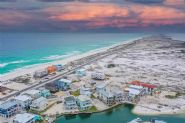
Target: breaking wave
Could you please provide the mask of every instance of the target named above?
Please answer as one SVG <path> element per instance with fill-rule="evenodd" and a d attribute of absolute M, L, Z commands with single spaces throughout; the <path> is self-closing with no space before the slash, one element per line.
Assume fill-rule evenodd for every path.
<path fill-rule="evenodd" d="M 0 63 L 0 68 L 2 68 L 8 65 L 13 64 L 17 64 L 22 63 L 29 62 L 29 60 L 17 60 L 19 61 L 15 61 L 4 63 Z"/>

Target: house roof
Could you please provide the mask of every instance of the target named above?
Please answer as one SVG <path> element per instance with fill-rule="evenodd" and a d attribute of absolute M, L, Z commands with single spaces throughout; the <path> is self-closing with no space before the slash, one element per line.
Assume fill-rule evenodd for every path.
<path fill-rule="evenodd" d="M 1 110 L 2 109 L 7 109 L 13 106 L 17 105 L 17 102 L 13 101 L 7 101 L 3 103 L 0 105 Z"/>
<path fill-rule="evenodd" d="M 106 84 L 104 83 L 100 83 L 102 84 L 98 84 L 97 83 L 96 88 L 102 88 L 106 87 Z"/>
<path fill-rule="evenodd" d="M 90 99 L 90 97 L 83 95 L 79 95 L 78 98 L 78 100 L 83 101 L 89 101 Z"/>
<path fill-rule="evenodd" d="M 69 84 L 73 82 L 72 81 L 67 79 L 61 79 L 58 81 L 62 82 L 69 83 Z"/>
<path fill-rule="evenodd" d="M 24 93 L 30 95 L 34 95 L 41 92 L 38 90 L 29 90 Z"/>
<path fill-rule="evenodd" d="M 18 100 L 23 101 L 31 100 L 32 98 L 30 96 L 24 95 L 20 95 L 14 98 L 14 99 Z"/>
<path fill-rule="evenodd" d="M 135 95 L 139 95 L 141 91 L 137 89 L 129 88 L 128 87 L 129 94 Z"/>
<path fill-rule="evenodd" d="M 33 101 L 33 103 L 39 103 L 45 101 L 47 101 L 47 99 L 43 97 L 41 97 Z"/>
<path fill-rule="evenodd" d="M 129 84 L 141 86 L 153 89 L 154 88 L 156 88 L 156 86 L 150 84 L 142 83 L 139 81 L 132 81 L 134 82 L 130 82 Z"/>
<path fill-rule="evenodd" d="M 68 102 L 69 101 L 75 101 L 75 98 L 72 96 L 67 96 L 69 97 L 65 97 L 64 100 Z"/>
<path fill-rule="evenodd" d="M 35 115 L 27 113 L 22 113 L 24 114 L 17 114 L 14 119 L 14 121 L 17 121 L 21 123 L 27 123 L 27 122 L 35 117 Z"/>

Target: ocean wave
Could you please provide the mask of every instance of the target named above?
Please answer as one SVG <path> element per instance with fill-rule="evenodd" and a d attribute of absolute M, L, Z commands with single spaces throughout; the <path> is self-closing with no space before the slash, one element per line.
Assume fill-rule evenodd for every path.
<path fill-rule="evenodd" d="M 0 68 L 2 68 L 8 65 L 13 64 L 17 64 L 22 63 L 29 62 L 29 60 L 16 60 L 18 61 L 14 61 L 5 63 L 0 63 Z"/>
<path fill-rule="evenodd" d="M 70 57 L 75 55 L 80 54 L 80 51 L 73 51 L 73 52 L 62 55 L 49 55 L 51 56 L 41 58 L 41 60 L 56 60 L 65 58 Z"/>

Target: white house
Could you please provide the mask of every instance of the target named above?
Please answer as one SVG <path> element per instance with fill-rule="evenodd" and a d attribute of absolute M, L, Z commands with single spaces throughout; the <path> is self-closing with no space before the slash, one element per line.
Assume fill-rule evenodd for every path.
<path fill-rule="evenodd" d="M 92 92 L 92 91 L 91 87 L 89 87 L 85 85 L 84 84 L 81 88 L 80 86 L 80 95 L 82 95 L 91 96 Z"/>
<path fill-rule="evenodd" d="M 28 108 L 32 101 L 32 98 L 30 96 L 26 95 L 21 95 L 17 96 L 13 99 L 19 104 L 20 104 L 23 109 L 26 108 Z"/>
<path fill-rule="evenodd" d="M 72 96 L 68 96 L 64 98 L 64 105 L 65 109 L 70 110 L 79 108 L 78 107 L 76 103 L 76 99 Z"/>
<path fill-rule="evenodd" d="M 85 76 L 86 74 L 86 70 L 84 69 L 80 69 L 76 70 L 76 75 L 81 76 Z"/>
<path fill-rule="evenodd" d="M 117 87 L 112 87 L 111 90 L 112 94 L 113 92 L 115 102 L 119 103 L 123 101 L 125 98 L 125 96 L 124 91 Z"/>
<path fill-rule="evenodd" d="M 48 75 L 48 73 L 47 69 L 43 69 L 35 71 L 34 76 L 36 78 L 41 78 L 47 75 Z"/>
<path fill-rule="evenodd" d="M 34 90 L 29 90 L 23 93 L 25 95 L 31 96 L 31 98 L 36 99 L 40 97 L 41 97 L 41 92 L 38 90 L 36 90 L 32 89 Z"/>
<path fill-rule="evenodd" d="M 103 83 L 99 84 L 97 84 L 96 87 L 96 92 L 103 90 L 106 88 L 107 84 Z"/>
<path fill-rule="evenodd" d="M 102 72 L 96 72 L 98 71 L 94 72 L 91 74 L 91 78 L 97 80 L 104 80 L 105 78 L 105 74 Z"/>
<path fill-rule="evenodd" d="M 101 90 L 97 92 L 98 98 L 106 104 L 108 105 L 112 105 L 115 104 L 114 94 L 110 91 L 105 89 L 103 90 Z"/>
<path fill-rule="evenodd" d="M 30 104 L 30 109 L 38 111 L 40 111 L 44 110 L 47 106 L 48 104 L 46 103 L 48 103 L 46 98 L 42 97 L 39 98 L 33 101 L 31 105 Z"/>
<path fill-rule="evenodd" d="M 17 114 L 13 120 L 13 123 L 35 123 L 35 115 L 27 113 L 22 113 L 24 114 Z"/>
<path fill-rule="evenodd" d="M 79 110 L 86 110 L 92 107 L 93 106 L 91 101 L 90 97 L 84 95 L 80 95 L 79 97 L 78 95 L 77 102 L 78 107 L 79 105 Z"/>

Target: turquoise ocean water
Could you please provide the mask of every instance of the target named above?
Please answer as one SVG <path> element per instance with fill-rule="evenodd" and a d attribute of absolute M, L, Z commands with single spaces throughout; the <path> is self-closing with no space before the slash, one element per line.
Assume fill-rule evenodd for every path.
<path fill-rule="evenodd" d="M 29 67 L 33 65 L 39 64 L 42 63 L 52 62 L 52 61 L 64 59 L 71 56 L 84 53 L 93 50 L 113 45 L 124 41 L 133 39 L 144 36 L 147 34 L 135 33 L 103 33 L 99 34 L 93 33 L 94 34 L 84 33 L 73 34 L 65 33 L 0 33 L 0 73 L 1 75 L 12 71 L 20 68 Z"/>

